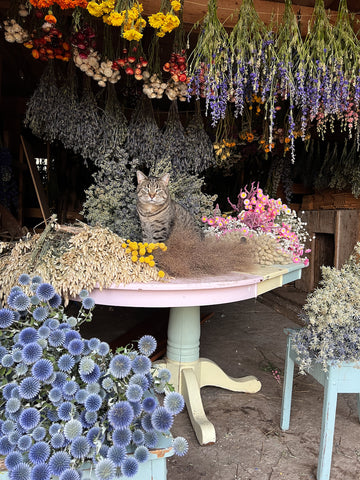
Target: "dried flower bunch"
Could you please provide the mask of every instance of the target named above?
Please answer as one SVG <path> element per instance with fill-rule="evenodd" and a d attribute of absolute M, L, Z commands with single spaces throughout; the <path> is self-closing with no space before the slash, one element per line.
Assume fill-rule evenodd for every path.
<path fill-rule="evenodd" d="M 80 292 L 81 305 L 77 317 L 66 315 L 60 296 L 51 284 L 42 282 L 41 277 L 22 274 L 19 278 L 19 285 L 13 287 L 8 297 L 8 306 L 0 310 L 0 359 L 3 374 L 1 396 L 3 406 L 0 421 L 0 454 L 5 456 L 5 465 L 11 477 L 26 480 L 49 480 L 55 476 L 62 480 L 81 480 L 83 466 L 93 470 L 96 480 L 113 480 L 120 477 L 135 477 L 141 463 L 148 461 L 151 449 L 156 448 L 163 438 L 169 438 L 175 453 L 185 455 L 189 446 L 183 437 L 172 438 L 170 432 L 175 416 L 184 408 L 184 398 L 172 389 L 169 370 L 154 367 L 149 357 L 156 350 L 156 340 L 150 335 L 143 336 L 138 342 L 137 349 L 131 346 L 111 352 L 108 344 L 97 338 L 83 339 L 79 330 L 82 323 L 92 319 L 95 303 L 86 290 Z M 164 394 L 163 406 L 160 402 L 160 394 Z"/>
<path fill-rule="evenodd" d="M 302 372 L 313 363 L 321 363 L 325 371 L 329 362 L 360 361 L 360 319 L 359 315 L 360 301 L 360 265 L 359 261 L 360 251 L 360 241 L 355 246 L 353 253 L 345 264 L 340 269 L 322 266 L 322 279 L 319 287 L 309 294 L 304 305 L 302 318 L 306 321 L 307 325 L 291 334 L 293 346 L 299 358 L 299 367 Z"/>

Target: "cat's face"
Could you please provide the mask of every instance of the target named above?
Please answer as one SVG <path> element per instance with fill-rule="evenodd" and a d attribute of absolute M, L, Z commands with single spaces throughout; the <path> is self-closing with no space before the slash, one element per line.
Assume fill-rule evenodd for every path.
<path fill-rule="evenodd" d="M 169 197 L 168 184 L 169 179 L 167 174 L 161 177 L 149 177 L 145 176 L 142 172 L 138 171 L 137 174 L 138 183 L 137 192 L 138 201 L 142 203 L 146 203 L 156 205 L 161 205 L 167 202 Z"/>

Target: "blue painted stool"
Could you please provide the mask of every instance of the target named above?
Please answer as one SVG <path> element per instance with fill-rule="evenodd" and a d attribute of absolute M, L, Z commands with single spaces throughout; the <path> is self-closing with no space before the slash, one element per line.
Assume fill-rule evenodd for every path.
<path fill-rule="evenodd" d="M 336 411 L 337 399 L 337 393 L 357 393 L 357 402 L 359 418 L 360 420 L 360 362 L 344 362 L 340 364 L 328 364 L 328 369 L 325 373 L 321 364 L 315 364 L 305 371 L 316 379 L 320 384 L 324 386 L 324 393 L 320 445 L 317 472 L 317 480 L 328 480 L 330 476 Z M 295 330 L 288 329 L 283 330 L 288 336 L 282 401 L 280 427 L 284 431 L 289 429 L 294 367 L 297 356 L 296 352 L 292 349 L 290 333 Z"/>

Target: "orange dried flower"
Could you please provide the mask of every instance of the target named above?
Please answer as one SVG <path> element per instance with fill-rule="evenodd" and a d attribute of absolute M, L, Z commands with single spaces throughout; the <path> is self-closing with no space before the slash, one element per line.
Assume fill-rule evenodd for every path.
<path fill-rule="evenodd" d="M 57 20 L 55 16 L 51 14 L 47 14 L 49 15 L 46 15 L 44 19 L 45 19 L 45 21 L 51 24 L 56 24 Z"/>
<path fill-rule="evenodd" d="M 38 59 L 40 56 L 40 54 L 38 50 L 37 49 L 33 49 L 31 53 L 33 57 L 33 58 Z"/>

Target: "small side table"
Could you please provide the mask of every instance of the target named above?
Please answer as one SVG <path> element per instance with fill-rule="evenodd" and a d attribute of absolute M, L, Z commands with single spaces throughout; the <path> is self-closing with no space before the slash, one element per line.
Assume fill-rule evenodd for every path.
<path fill-rule="evenodd" d="M 358 414 L 360 420 L 360 362 L 351 362 L 333 363 L 329 362 L 326 373 L 323 369 L 321 364 L 314 364 L 305 372 L 314 377 L 324 388 L 324 394 L 320 443 L 317 471 L 317 480 L 328 480 L 330 477 L 336 410 L 338 393 L 357 393 Z M 285 368 L 281 413 L 280 428 L 285 431 L 289 429 L 292 394 L 294 367 L 298 356 L 292 348 L 292 342 L 289 334 L 295 330 L 285 329 L 285 333 L 288 335 Z"/>

